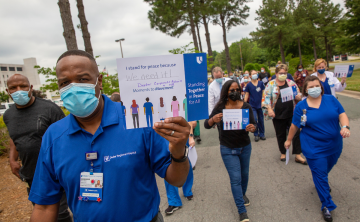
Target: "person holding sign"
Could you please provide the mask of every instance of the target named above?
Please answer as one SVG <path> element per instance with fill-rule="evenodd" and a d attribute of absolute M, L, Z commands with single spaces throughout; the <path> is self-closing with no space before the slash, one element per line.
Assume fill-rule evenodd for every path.
<path fill-rule="evenodd" d="M 317 76 L 320 80 L 321 83 L 324 88 L 324 94 L 328 95 L 332 95 L 336 97 L 336 93 L 334 92 L 339 92 L 343 91 L 346 87 L 346 77 L 341 77 L 341 82 L 335 77 L 333 72 L 326 71 L 327 66 L 327 62 L 323 59 L 318 59 L 315 61 L 314 68 L 314 72 L 311 76 Z"/>
<path fill-rule="evenodd" d="M 266 86 L 270 79 L 271 79 L 271 75 L 267 72 L 266 73 L 265 67 L 261 67 L 261 72 L 259 73 L 258 80 L 263 82 L 265 86 Z"/>
<path fill-rule="evenodd" d="M 166 118 L 164 122 L 156 122 L 153 128 L 144 128 L 128 130 L 124 129 L 120 103 L 113 102 L 105 95 L 101 95 L 103 77 L 99 73 L 97 65 L 93 56 L 81 50 L 69 50 L 60 56 L 56 65 L 56 71 L 61 98 L 65 107 L 71 114 L 50 126 L 44 134 L 29 199 L 35 203 L 30 221 L 56 221 L 58 207 L 63 191 L 67 194 L 69 206 L 75 218 L 82 221 L 120 221 L 124 222 L 143 221 L 161 222 L 163 219 L 159 211 L 160 197 L 156 183 L 155 172 L 172 185 L 180 187 L 185 183 L 190 167 L 187 155 L 188 151 L 186 145 L 190 132 L 190 126 L 183 117 Z M 100 180 L 101 187 L 92 189 L 86 187 L 95 187 L 96 180 Z"/>
<path fill-rule="evenodd" d="M 295 82 L 299 88 L 300 90 L 301 92 L 302 90 L 303 84 L 305 80 L 306 77 L 309 76 L 308 71 L 304 69 L 303 70 L 303 65 L 301 64 L 300 63 L 297 67 L 297 71 L 295 72 L 294 77 Z"/>
<path fill-rule="evenodd" d="M 249 103 L 252 108 L 252 109 L 257 127 L 254 133 L 255 138 L 255 142 L 259 142 L 259 139 L 264 140 L 266 140 L 265 134 L 264 119 L 263 112 L 261 107 L 261 103 L 263 92 L 265 88 L 263 82 L 258 80 L 258 75 L 255 70 L 250 71 L 252 80 L 246 87 L 245 90 L 245 97 L 244 101 Z"/>
<path fill-rule="evenodd" d="M 247 215 L 246 206 L 250 206 L 250 202 L 246 195 L 249 178 L 249 168 L 251 152 L 251 143 L 249 135 L 249 132 L 255 132 L 256 129 L 254 116 L 250 105 L 242 101 L 240 96 L 241 92 L 241 87 L 237 81 L 229 80 L 223 86 L 220 99 L 209 117 L 209 119 L 205 120 L 204 125 L 206 129 L 211 129 L 216 123 L 219 132 L 220 148 L 223 161 L 230 177 L 232 193 L 240 216 L 240 221 L 250 221 Z M 241 109 L 249 111 L 249 123 L 244 130 L 223 130 L 223 110 Z"/>
<path fill-rule="evenodd" d="M 244 82 L 240 84 L 242 90 L 241 95 L 241 99 L 245 99 L 245 91 L 246 87 L 249 82 L 249 75 L 248 73 L 245 77 L 245 74 L 242 81 Z"/>
<path fill-rule="evenodd" d="M 292 87 L 295 86 L 298 95 L 296 95 L 295 100 L 300 102 L 302 98 L 299 94 L 299 89 L 293 81 L 287 79 L 287 74 L 288 68 L 286 64 L 281 64 L 277 66 L 275 71 L 276 75 L 276 79 L 269 82 L 264 91 L 262 101 L 262 107 L 264 112 L 265 120 L 272 119 L 275 130 L 276 135 L 279 148 L 281 154 L 280 161 L 286 161 L 286 150 L 284 146 L 286 139 L 287 132 L 291 124 L 295 102 L 294 100 L 287 100 L 287 96 L 293 92 Z M 294 139 L 293 154 L 295 154 L 295 161 L 302 164 L 306 164 L 306 161 L 302 158 L 301 153 L 301 148 L 299 136 L 299 131 Z"/>
<path fill-rule="evenodd" d="M 325 221 L 333 221 L 330 212 L 337 207 L 334 203 L 330 194 L 330 189 L 328 181 L 328 175 L 341 155 L 343 147 L 343 138 L 350 137 L 350 133 L 349 120 L 340 102 L 333 96 L 324 94 L 325 90 L 318 77 L 314 76 L 306 77 L 304 85 L 303 94 L 308 98 L 298 103 L 295 109 L 291 127 L 289 133 L 288 138 L 284 145 L 287 150 L 290 147 L 292 139 L 300 127 L 302 129 L 300 134 L 302 150 L 308 162 L 317 192 L 322 204 L 321 208 L 323 215 Z"/>

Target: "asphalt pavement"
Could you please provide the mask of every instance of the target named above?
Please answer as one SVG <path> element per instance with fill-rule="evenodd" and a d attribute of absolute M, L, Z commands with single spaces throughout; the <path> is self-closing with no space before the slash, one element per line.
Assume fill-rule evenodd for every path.
<path fill-rule="evenodd" d="M 323 221 L 320 209 L 321 204 L 314 185 L 309 167 L 294 162 L 294 156 L 290 156 L 290 161 L 288 165 L 279 160 L 280 156 L 273 126 L 271 121 L 266 121 L 265 125 L 267 141 L 254 142 L 254 138 L 251 134 L 252 149 L 249 184 L 247 194 L 251 204 L 247 209 L 250 221 L 259 222 L 263 221 L 272 222 Z M 165 218 L 165 222 L 180 222 L 189 221 L 200 222 L 204 221 L 225 222 L 240 221 L 232 195 L 229 178 L 221 157 L 219 147 L 218 133 L 216 129 L 207 130 L 203 128 L 203 122 L 201 122 L 201 133 L 202 143 L 196 146 L 199 158 L 194 173 L 194 183 L 193 187 L 194 199 L 188 202 L 183 196 L 181 188 L 179 190 L 182 201 L 183 207 L 170 216 L 165 216 L 164 211 L 168 206 L 165 188 L 163 179 L 157 178 L 161 199 L 160 209 Z M 332 214 L 335 222 L 340 221 L 360 221 L 360 151 L 359 147 L 360 115 L 359 107 L 360 100 L 354 98 L 338 95 L 338 97 L 350 119 L 352 136 L 344 141 L 343 152 L 337 164 L 330 173 L 329 178 L 333 200 L 338 207 Z"/>

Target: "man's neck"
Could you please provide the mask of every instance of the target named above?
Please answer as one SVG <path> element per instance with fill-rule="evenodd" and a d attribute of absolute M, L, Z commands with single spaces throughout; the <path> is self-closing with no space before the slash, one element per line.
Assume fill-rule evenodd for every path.
<path fill-rule="evenodd" d="M 19 109 L 23 109 L 28 107 L 32 105 L 35 101 L 35 97 L 33 95 L 30 99 L 30 100 L 27 104 L 22 106 L 15 103 L 16 107 Z"/>
<path fill-rule="evenodd" d="M 256 86 L 257 86 L 258 80 L 257 79 L 255 80 L 251 80 L 252 84 Z"/>
<path fill-rule="evenodd" d="M 82 128 L 90 133 L 94 135 L 101 123 L 104 107 L 104 101 L 102 97 L 103 96 L 100 96 L 99 103 L 98 107 L 96 109 L 93 114 L 92 113 L 89 117 L 83 118 L 75 117 L 79 124 L 81 128 Z"/>

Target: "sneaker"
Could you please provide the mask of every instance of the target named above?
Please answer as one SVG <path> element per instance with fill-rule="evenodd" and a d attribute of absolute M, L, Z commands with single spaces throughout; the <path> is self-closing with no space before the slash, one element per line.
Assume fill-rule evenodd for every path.
<path fill-rule="evenodd" d="M 193 195 L 189 196 L 185 198 L 189 201 L 193 199 Z"/>
<path fill-rule="evenodd" d="M 243 196 L 244 202 L 244 206 L 249 206 L 250 204 L 250 202 L 246 195 Z"/>
<path fill-rule="evenodd" d="M 259 136 L 255 136 L 255 142 L 258 142 L 260 138 Z"/>
<path fill-rule="evenodd" d="M 264 137 L 260 137 L 261 140 L 266 140 L 266 139 L 265 135 Z"/>
<path fill-rule="evenodd" d="M 174 213 L 174 211 L 175 211 L 181 208 L 181 207 L 170 206 L 165 210 L 165 214 L 168 215 L 170 215 Z"/>
<path fill-rule="evenodd" d="M 198 143 L 202 141 L 201 140 L 200 136 L 198 136 L 197 135 L 196 140 Z"/>
<path fill-rule="evenodd" d="M 325 206 L 322 211 L 324 220 L 328 222 L 332 222 L 333 220 L 331 214 L 327 208 Z"/>
<path fill-rule="evenodd" d="M 250 221 L 246 212 L 242 213 L 240 215 L 240 222 L 249 222 Z"/>

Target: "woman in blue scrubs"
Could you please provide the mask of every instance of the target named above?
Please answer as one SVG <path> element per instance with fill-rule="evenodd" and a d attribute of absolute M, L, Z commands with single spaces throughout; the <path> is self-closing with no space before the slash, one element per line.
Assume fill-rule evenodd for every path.
<path fill-rule="evenodd" d="M 313 179 L 317 192 L 322 204 L 321 210 L 325 221 L 332 221 L 332 217 L 330 212 L 337 207 L 334 203 L 330 194 L 330 189 L 328 181 L 328 175 L 333 167 L 337 162 L 341 154 L 343 146 L 343 139 L 350 136 L 349 120 L 341 104 L 334 96 L 324 94 L 324 88 L 317 76 L 310 76 L 305 79 L 303 90 L 303 95 L 308 98 L 298 103 L 295 109 L 292 123 L 287 140 L 285 143 L 285 148 L 288 149 L 295 134 L 300 127 L 301 129 L 300 138 L 302 151 L 307 160 L 309 166 L 312 173 Z"/>

